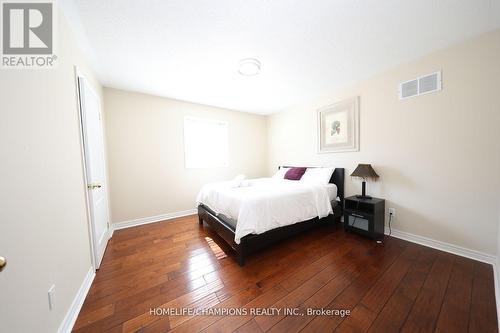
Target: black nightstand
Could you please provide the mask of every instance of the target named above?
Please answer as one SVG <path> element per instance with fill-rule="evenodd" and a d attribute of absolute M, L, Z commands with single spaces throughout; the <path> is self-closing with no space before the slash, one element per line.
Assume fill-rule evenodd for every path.
<path fill-rule="evenodd" d="M 355 196 L 345 198 L 344 203 L 344 229 L 348 231 L 353 231 L 368 237 L 379 240 L 383 238 L 384 234 L 385 201 L 386 200 L 377 198 L 365 199 L 360 199 Z"/>

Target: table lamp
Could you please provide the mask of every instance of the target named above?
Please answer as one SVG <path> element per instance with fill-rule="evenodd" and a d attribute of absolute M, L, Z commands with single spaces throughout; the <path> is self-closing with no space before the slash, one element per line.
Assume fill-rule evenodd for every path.
<path fill-rule="evenodd" d="M 351 176 L 356 177 L 362 178 L 362 195 L 357 195 L 356 197 L 360 199 L 371 199 L 372 197 L 366 195 L 366 181 L 367 179 L 371 179 L 375 180 L 380 177 L 379 176 L 372 167 L 371 164 L 358 164 L 358 165 L 351 175 Z"/>

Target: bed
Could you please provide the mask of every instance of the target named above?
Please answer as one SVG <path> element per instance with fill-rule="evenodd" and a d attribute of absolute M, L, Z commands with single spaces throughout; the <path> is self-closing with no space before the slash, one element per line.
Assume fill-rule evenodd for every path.
<path fill-rule="evenodd" d="M 240 190 L 218 189 L 210 188 L 201 191 L 198 197 L 198 213 L 200 226 L 206 223 L 237 253 L 237 259 L 240 266 L 245 265 L 245 258 L 250 254 L 260 250 L 277 242 L 325 223 L 339 221 L 342 214 L 342 204 L 344 197 L 344 168 L 335 168 L 329 182 L 330 186 L 319 187 L 311 185 L 306 188 L 293 181 L 278 183 L 268 179 L 252 180 Z M 293 224 L 280 225 L 280 219 L 295 219 Z M 268 215 L 263 214 L 270 202 L 272 202 L 273 208 Z M 326 194 L 330 207 L 325 207 Z M 258 188 L 263 194 L 258 196 L 255 192 Z M 286 165 L 280 168 L 291 168 Z M 278 209 L 284 206 L 288 209 Z M 239 221 L 234 216 L 240 216 Z M 274 215 L 269 218 L 269 214 Z"/>

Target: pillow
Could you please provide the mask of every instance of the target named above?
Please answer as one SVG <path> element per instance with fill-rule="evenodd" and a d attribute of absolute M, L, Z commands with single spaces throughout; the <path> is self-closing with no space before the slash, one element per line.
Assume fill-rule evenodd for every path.
<path fill-rule="evenodd" d="M 287 171 L 284 178 L 290 180 L 300 180 L 301 178 L 304 174 L 307 168 L 303 167 L 294 167 Z"/>
<path fill-rule="evenodd" d="M 277 179 L 284 179 L 286 172 L 291 168 L 287 168 L 281 167 L 273 176 L 272 178 Z"/>
<path fill-rule="evenodd" d="M 301 181 L 312 183 L 321 184 L 328 184 L 331 178 L 334 171 L 334 168 L 325 168 L 320 167 L 316 168 L 307 168 L 302 178 L 301 177 Z"/>

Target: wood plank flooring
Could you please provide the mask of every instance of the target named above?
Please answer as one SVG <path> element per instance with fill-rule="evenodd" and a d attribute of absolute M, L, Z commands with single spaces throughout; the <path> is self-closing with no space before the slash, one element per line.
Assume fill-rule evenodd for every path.
<path fill-rule="evenodd" d="M 239 268 L 231 251 L 207 225 L 199 227 L 196 215 L 183 218 L 116 231 L 108 246 L 102 263 L 74 327 L 74 332 L 267 332 L 450 332 L 497 332 L 497 323 L 492 266 L 486 264 L 397 239 L 388 237 L 382 244 L 343 231 L 340 225 L 324 226 L 285 241 L 248 258 L 246 266 Z M 154 308 L 171 309 L 247 309 L 246 313 L 230 316 L 219 315 L 195 316 L 185 313 L 165 315 L 152 315 L 149 310 Z M 299 315 L 286 315 L 282 312 L 273 316 L 255 315 L 249 309 L 297 309 Z M 349 316 L 307 314 L 307 308 L 350 310 Z"/>

